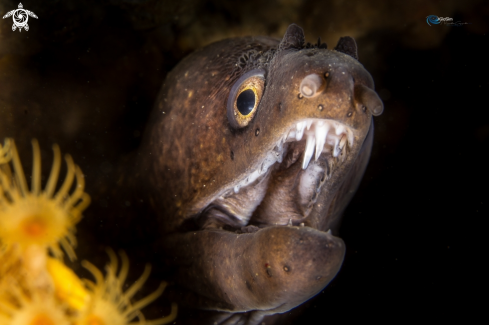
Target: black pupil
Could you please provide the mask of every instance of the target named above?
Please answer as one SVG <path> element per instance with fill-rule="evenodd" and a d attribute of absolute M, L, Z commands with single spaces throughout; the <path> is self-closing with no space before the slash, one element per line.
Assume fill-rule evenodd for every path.
<path fill-rule="evenodd" d="M 236 105 L 240 113 L 245 116 L 251 113 L 255 105 L 255 93 L 250 89 L 248 89 L 242 92 L 241 92 L 236 101 Z"/>

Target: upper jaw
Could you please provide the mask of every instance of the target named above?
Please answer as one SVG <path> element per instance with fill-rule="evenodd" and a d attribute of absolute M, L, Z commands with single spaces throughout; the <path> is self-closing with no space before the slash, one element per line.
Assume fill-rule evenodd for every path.
<path fill-rule="evenodd" d="M 300 141 L 304 136 L 306 139 L 306 144 L 302 164 L 302 169 L 306 169 L 314 153 L 316 162 L 322 153 L 330 153 L 333 157 L 337 157 L 347 149 L 346 143 L 351 148 L 354 143 L 354 133 L 351 128 L 337 121 L 328 119 L 307 119 L 297 122 L 295 126 L 290 129 L 285 139 L 286 142 Z"/>
<path fill-rule="evenodd" d="M 306 140 L 306 144 L 302 161 L 302 169 L 307 169 L 314 154 L 314 157 L 316 162 L 323 153 L 334 158 L 345 157 L 347 148 L 352 148 L 355 142 L 355 135 L 356 131 L 350 127 L 340 122 L 330 119 L 306 118 L 296 122 L 286 130 L 274 146 L 269 150 L 264 159 L 260 162 L 255 169 L 250 172 L 233 186 L 235 193 L 238 193 L 240 188 L 245 187 L 249 185 L 268 172 L 269 168 L 277 162 L 282 163 L 286 150 L 287 143 Z"/>

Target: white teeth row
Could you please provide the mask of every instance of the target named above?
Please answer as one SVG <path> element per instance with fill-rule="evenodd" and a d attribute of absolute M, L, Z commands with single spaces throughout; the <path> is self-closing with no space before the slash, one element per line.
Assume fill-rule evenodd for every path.
<path fill-rule="evenodd" d="M 234 192 L 238 193 L 240 189 L 252 183 L 267 172 L 270 167 L 277 162 L 281 163 L 283 158 L 284 150 L 283 146 L 285 142 L 301 141 L 304 135 L 306 136 L 306 146 L 302 166 L 303 170 L 307 168 L 315 151 L 315 159 L 316 161 L 323 152 L 332 152 L 333 157 L 338 157 L 344 148 L 347 141 L 350 147 L 353 146 L 354 138 L 352 130 L 348 127 L 336 121 L 320 119 L 307 119 L 296 124 L 279 142 L 272 151 L 269 152 L 260 166 L 243 180 L 234 186 Z"/>
<path fill-rule="evenodd" d="M 281 163 L 283 158 L 283 143 L 281 142 L 272 151 L 268 153 L 266 157 L 260 166 L 243 180 L 238 185 L 234 186 L 234 193 L 238 193 L 241 187 L 244 187 L 252 183 L 262 175 L 266 173 L 270 167 L 276 162 Z"/>
<path fill-rule="evenodd" d="M 318 159 L 322 152 L 332 152 L 333 157 L 338 157 L 344 148 L 347 141 L 349 146 L 353 146 L 354 138 L 352 130 L 348 127 L 336 121 L 316 119 L 309 119 L 297 123 L 295 128 L 292 128 L 287 135 L 285 139 L 286 142 L 298 141 L 302 140 L 304 134 L 306 138 L 306 146 L 302 166 L 303 170 L 307 168 L 315 151 L 315 160 Z M 327 148 L 324 144 L 328 144 Z"/>

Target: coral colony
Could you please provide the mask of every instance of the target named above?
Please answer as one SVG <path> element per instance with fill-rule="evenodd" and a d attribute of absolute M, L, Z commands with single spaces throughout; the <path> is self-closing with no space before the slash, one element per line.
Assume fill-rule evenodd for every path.
<path fill-rule="evenodd" d="M 67 173 L 58 191 L 56 191 L 61 164 L 61 154 L 58 145 L 53 145 L 54 159 L 50 174 L 45 187 L 41 187 L 41 159 L 39 146 L 36 140 L 32 140 L 33 154 L 33 166 L 31 184 L 29 189 L 14 141 L 8 138 L 0 146 L 0 325 L 155 325 L 171 323 L 176 317 L 177 305 L 173 303 L 170 315 L 155 320 L 146 320 L 140 310 L 160 296 L 165 289 L 166 283 L 162 283 L 157 290 L 140 300 L 135 302 L 130 300 L 143 285 L 149 276 L 150 270 L 149 264 L 139 279 L 124 292 L 123 288 L 129 269 L 129 260 L 125 252 L 120 253 L 121 264 L 120 270 L 117 256 L 112 250 L 108 250 L 110 262 L 106 267 L 106 275 L 89 262 L 83 260 L 82 265 L 91 272 L 95 280 L 81 279 L 63 262 L 63 250 L 72 261 L 77 258 L 74 250 L 76 246 L 75 227 L 90 202 L 90 197 L 84 191 L 84 177 L 82 172 L 69 155 L 65 156 Z"/>

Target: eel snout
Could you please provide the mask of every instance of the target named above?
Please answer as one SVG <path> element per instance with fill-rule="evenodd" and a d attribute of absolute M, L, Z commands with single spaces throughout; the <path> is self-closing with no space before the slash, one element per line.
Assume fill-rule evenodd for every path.
<path fill-rule="evenodd" d="M 270 314 L 289 310 L 309 299 L 320 291 L 332 280 L 339 270 L 345 254 L 345 246 L 343 241 L 329 232 L 322 232 L 309 227 L 273 226 L 260 229 L 253 233 L 238 234 L 222 230 L 207 230 L 178 234 L 168 237 L 165 244 L 174 248 L 175 255 L 172 261 L 178 265 L 178 282 L 185 284 L 186 288 L 198 297 L 196 304 L 201 308 L 237 312 L 256 310 L 269 311 Z"/>

